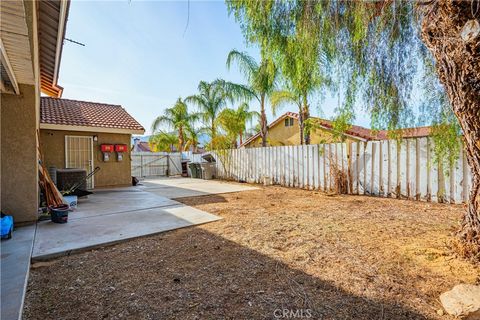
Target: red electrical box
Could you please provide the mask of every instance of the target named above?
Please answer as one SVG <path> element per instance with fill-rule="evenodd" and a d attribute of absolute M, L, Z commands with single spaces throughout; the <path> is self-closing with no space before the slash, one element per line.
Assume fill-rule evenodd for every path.
<path fill-rule="evenodd" d="M 127 152 L 128 148 L 127 150 L 127 145 L 125 144 L 116 144 L 115 147 L 115 151 L 118 152 Z"/>
<path fill-rule="evenodd" d="M 102 144 L 101 147 L 101 151 L 104 152 L 113 152 L 114 150 L 114 146 L 109 144 Z"/>

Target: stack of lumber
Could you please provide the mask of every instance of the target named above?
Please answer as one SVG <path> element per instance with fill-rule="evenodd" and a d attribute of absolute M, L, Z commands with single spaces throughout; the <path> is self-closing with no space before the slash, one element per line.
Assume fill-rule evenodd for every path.
<path fill-rule="evenodd" d="M 48 206 L 57 206 L 63 204 L 63 198 L 61 194 L 51 179 L 49 174 L 42 162 L 40 162 L 39 168 L 40 178 L 39 183 L 44 193 L 46 200 Z"/>
<path fill-rule="evenodd" d="M 38 145 L 37 151 L 39 162 L 39 184 L 41 189 L 42 189 L 46 199 L 47 206 L 57 206 L 63 204 L 63 199 L 62 195 L 52 180 L 45 166 L 43 161 L 43 157 L 40 146 L 40 135 L 37 129 Z"/>

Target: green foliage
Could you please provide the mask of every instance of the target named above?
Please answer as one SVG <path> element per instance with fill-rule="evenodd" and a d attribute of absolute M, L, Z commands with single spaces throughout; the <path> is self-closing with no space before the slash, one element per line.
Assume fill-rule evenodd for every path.
<path fill-rule="evenodd" d="M 165 109 L 164 114 L 157 117 L 154 121 L 152 125 L 152 131 L 154 134 L 158 132 L 161 126 L 167 126 L 168 129 L 173 129 L 177 132 L 178 146 L 179 150 L 183 149 L 184 145 L 185 133 L 185 129 L 198 119 L 198 114 L 189 112 L 187 105 L 183 99 L 178 98 L 175 104 L 170 108 Z M 164 135 L 162 131 L 160 132 Z"/>
<path fill-rule="evenodd" d="M 441 164 L 441 166 L 448 175 L 450 169 L 456 162 L 458 158 L 461 145 L 461 141 L 459 137 L 459 133 L 460 129 L 457 124 L 445 123 L 434 124 L 432 131 L 432 135 L 431 136 L 434 143 L 434 162 Z"/>
<path fill-rule="evenodd" d="M 189 113 L 186 103 L 179 97 L 173 107 L 165 109 L 164 114 L 157 117 L 154 121 L 152 125 L 152 132 L 158 131 L 162 125 L 165 125 L 171 129 L 175 129 L 177 130 L 188 125 L 190 122 L 196 115 Z"/>
<path fill-rule="evenodd" d="M 294 104 L 298 107 L 299 111 L 300 112 L 301 112 L 302 106 L 302 101 L 300 95 L 299 95 L 292 91 L 286 90 L 277 90 L 279 91 L 274 91 L 270 96 L 270 100 L 273 114 L 275 115 L 278 110 L 279 109 L 285 106 L 290 104 Z"/>
<path fill-rule="evenodd" d="M 242 138 L 246 130 L 246 124 L 251 121 L 259 117 L 259 113 L 255 111 L 249 111 L 249 107 L 247 103 L 242 103 L 237 109 L 233 109 L 227 108 L 222 111 L 218 117 L 218 121 L 221 128 L 226 132 L 226 136 L 231 142 L 231 147 L 237 147 L 237 142 L 238 138 Z"/>
<path fill-rule="evenodd" d="M 263 96 L 268 96 L 274 89 L 276 85 L 277 69 L 272 59 L 267 57 L 263 58 L 260 64 L 259 64 L 250 56 L 245 52 L 241 52 L 236 50 L 231 50 L 228 55 L 226 65 L 229 70 L 234 61 L 238 66 L 240 71 L 243 73 L 247 80 L 249 88 L 253 95 L 260 103 Z"/>
<path fill-rule="evenodd" d="M 216 135 L 214 139 L 210 140 L 205 146 L 205 149 L 209 151 L 223 150 L 232 148 L 231 147 L 231 141 L 229 137 L 225 135 L 219 134 L 217 135 Z"/>
<path fill-rule="evenodd" d="M 346 138 L 344 134 L 345 132 L 351 128 L 351 124 L 353 120 L 354 116 L 353 112 L 350 110 L 342 110 L 342 112 L 332 121 L 333 135 L 334 139 L 338 139 L 338 140 L 343 142 Z"/>
<path fill-rule="evenodd" d="M 203 81 L 200 82 L 198 88 L 198 94 L 189 96 L 184 100 L 195 105 L 200 109 L 198 115 L 203 121 L 205 126 L 208 130 L 213 146 L 215 145 L 215 139 L 217 135 L 217 118 L 222 110 L 228 102 L 233 102 L 240 99 L 246 100 L 251 98 L 252 93 L 248 87 L 219 79 L 210 83 Z"/>
<path fill-rule="evenodd" d="M 161 131 L 149 137 L 149 143 L 150 149 L 154 152 L 171 152 L 175 150 L 174 146 L 176 146 L 178 142 L 177 137 L 175 134 L 167 133 Z"/>
<path fill-rule="evenodd" d="M 265 111 L 265 106 L 266 98 L 275 90 L 277 83 L 278 70 L 272 59 L 268 56 L 262 53 L 262 58 L 259 65 L 251 56 L 244 52 L 240 52 L 236 50 L 232 50 L 228 55 L 226 64 L 229 69 L 234 61 L 237 63 L 241 72 L 244 74 L 248 82 L 248 87 L 253 96 L 257 99 L 260 104 L 260 121 L 261 127 L 266 129 L 267 125 Z M 262 144 L 266 144 L 265 136 L 266 132 L 262 136 Z"/>
<path fill-rule="evenodd" d="M 274 1 L 226 0 L 227 8 L 239 23 L 247 41 L 259 45 L 262 51 L 271 54 L 279 63 L 282 73 L 289 81 L 294 90 L 304 96 L 306 88 L 315 88 L 319 83 L 345 93 L 345 99 L 337 111 L 337 116 L 334 122 L 337 131 L 345 130 L 356 113 L 367 111 L 371 116 L 372 128 L 394 130 L 415 125 L 415 113 L 412 107 L 422 102 L 423 120 L 428 124 L 447 123 L 455 128 L 456 118 L 442 115 L 442 121 L 438 121 L 439 115 L 446 113 L 448 101 L 433 69 L 433 59 L 419 37 L 419 30 L 422 16 L 415 1 L 340 1 L 330 0 L 318 1 L 308 0 Z M 453 147 L 458 138 L 451 130 L 440 130 L 441 140 L 449 140 L 444 149 Z M 366 104 L 358 108 L 355 103 L 360 99 Z"/>
<path fill-rule="evenodd" d="M 188 150 L 192 149 L 192 151 L 196 152 L 198 147 L 199 141 L 199 137 L 202 132 L 204 132 L 204 128 L 197 128 L 194 123 L 190 123 L 185 129 L 185 145 L 184 150 Z"/>

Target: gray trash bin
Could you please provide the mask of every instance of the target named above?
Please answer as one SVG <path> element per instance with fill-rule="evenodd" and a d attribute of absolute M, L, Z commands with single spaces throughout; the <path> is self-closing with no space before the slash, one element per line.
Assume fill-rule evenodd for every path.
<path fill-rule="evenodd" d="M 216 162 L 215 157 L 211 154 L 206 154 L 201 157 L 207 162 L 204 162 L 199 165 L 201 165 L 202 179 L 208 179 L 206 180 L 214 179 L 216 176 Z"/>

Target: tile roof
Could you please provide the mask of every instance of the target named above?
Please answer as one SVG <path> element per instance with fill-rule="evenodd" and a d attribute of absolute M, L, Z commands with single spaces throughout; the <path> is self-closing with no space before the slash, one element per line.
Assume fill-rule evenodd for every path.
<path fill-rule="evenodd" d="M 150 146 L 148 142 L 142 141 L 138 141 L 137 143 L 136 141 L 133 147 L 133 151 L 136 152 L 151 152 Z"/>
<path fill-rule="evenodd" d="M 40 112 L 40 123 L 48 124 L 63 125 L 80 126 L 97 127 L 143 131 L 145 130 L 142 125 L 135 120 L 132 116 L 128 114 L 126 110 L 119 105 L 113 105 L 100 103 L 45 97 L 41 97 Z"/>
<path fill-rule="evenodd" d="M 382 130 L 376 131 L 363 127 L 355 125 L 352 125 L 349 129 L 345 131 L 345 134 L 361 138 L 367 140 L 384 140 L 388 139 L 388 130 Z M 400 129 L 403 138 L 412 138 L 425 137 L 430 135 L 431 131 L 431 127 L 418 127 L 416 128 L 412 128 Z M 287 117 L 298 119 L 299 116 L 298 113 L 291 112 L 287 112 L 281 116 L 268 125 L 268 129 L 272 127 Z M 318 120 L 319 124 L 327 129 L 333 129 L 333 123 L 332 121 L 316 117 L 310 117 Z M 240 147 L 244 146 L 248 144 L 260 136 L 260 133 L 258 133 L 253 136 L 247 139 Z"/>
<path fill-rule="evenodd" d="M 400 133 L 403 138 L 417 138 L 430 136 L 432 133 L 432 127 L 428 126 L 424 126 L 422 127 L 417 127 L 411 128 L 399 129 Z M 388 131 L 389 130 L 381 130 L 380 132 L 379 130 L 379 135 L 383 135 L 385 137 L 382 139 L 387 139 Z"/>

